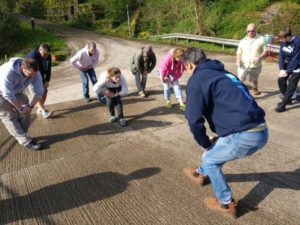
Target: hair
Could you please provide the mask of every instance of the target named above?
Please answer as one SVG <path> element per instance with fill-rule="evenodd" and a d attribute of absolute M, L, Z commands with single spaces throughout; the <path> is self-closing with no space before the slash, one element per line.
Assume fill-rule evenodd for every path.
<path fill-rule="evenodd" d="M 121 72 L 119 68 L 117 67 L 112 67 L 107 70 L 108 74 L 108 78 L 110 78 L 115 75 L 120 74 L 121 74 Z"/>
<path fill-rule="evenodd" d="M 173 58 L 177 58 L 182 57 L 185 51 L 184 50 L 182 47 L 175 47 L 172 54 Z"/>
<path fill-rule="evenodd" d="M 39 70 L 39 66 L 36 60 L 32 58 L 24 58 L 21 63 L 21 67 L 22 69 L 31 70 L 37 71 Z"/>
<path fill-rule="evenodd" d="M 96 49 L 96 43 L 94 42 L 88 42 L 87 47 L 88 45 L 88 49 Z"/>
<path fill-rule="evenodd" d="M 143 49 L 143 55 L 146 56 L 151 56 L 149 55 L 153 54 L 153 50 L 151 45 L 145 45 L 145 47 Z"/>
<path fill-rule="evenodd" d="M 50 45 L 46 43 L 41 43 L 43 44 L 40 44 L 39 48 L 40 48 L 47 51 L 47 52 L 51 52 L 51 46 Z"/>
<path fill-rule="evenodd" d="M 183 57 L 183 61 L 186 62 L 193 63 L 191 64 L 197 65 L 201 63 L 206 59 L 207 59 L 206 55 L 202 49 L 194 47 L 188 47 L 184 53 Z"/>
<path fill-rule="evenodd" d="M 292 31 L 290 27 L 286 27 L 288 28 L 285 28 L 280 31 L 278 36 L 280 37 L 278 38 L 284 38 L 293 36 L 292 35 Z"/>

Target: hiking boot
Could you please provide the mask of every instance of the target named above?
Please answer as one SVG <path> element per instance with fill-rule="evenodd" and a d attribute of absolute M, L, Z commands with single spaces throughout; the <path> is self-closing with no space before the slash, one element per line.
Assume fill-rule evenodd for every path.
<path fill-rule="evenodd" d="M 36 151 L 36 150 L 40 150 L 41 148 L 41 144 L 37 143 L 35 140 L 31 140 L 28 144 L 25 145 L 26 148 Z"/>
<path fill-rule="evenodd" d="M 280 103 L 279 105 L 278 103 L 278 105 L 275 109 L 276 112 L 280 113 L 286 111 L 286 109 L 285 105 L 284 105 Z"/>
<path fill-rule="evenodd" d="M 115 122 L 119 119 L 117 117 L 112 115 L 110 118 L 110 122 Z"/>
<path fill-rule="evenodd" d="M 52 115 L 52 111 L 46 110 L 41 112 L 43 113 L 42 114 L 43 118 L 45 118 L 45 119 L 51 116 Z"/>
<path fill-rule="evenodd" d="M 170 100 L 167 100 L 166 104 L 166 108 L 170 109 L 171 107 L 172 109 L 172 104 Z"/>
<path fill-rule="evenodd" d="M 214 210 L 222 214 L 231 218 L 236 218 L 236 214 L 237 202 L 236 204 L 232 198 L 232 201 L 228 204 L 224 204 L 220 203 L 218 199 L 214 198 L 204 198 L 204 203 L 206 207 L 212 210 Z"/>
<path fill-rule="evenodd" d="M 127 126 L 127 123 L 125 119 L 123 118 L 121 118 L 120 121 L 119 121 L 121 126 L 123 127 Z"/>
<path fill-rule="evenodd" d="M 186 105 L 184 103 L 180 104 L 180 108 L 179 106 L 180 110 L 184 112 L 186 109 Z"/>
<path fill-rule="evenodd" d="M 252 94 L 255 95 L 259 95 L 262 93 L 257 89 L 259 88 L 253 88 L 252 90 Z"/>
<path fill-rule="evenodd" d="M 208 177 L 201 174 L 195 171 L 197 170 L 193 168 L 184 168 L 183 170 L 184 172 L 188 177 L 189 178 L 194 182 L 200 185 L 201 186 L 203 186 L 209 183 L 210 181 Z"/>

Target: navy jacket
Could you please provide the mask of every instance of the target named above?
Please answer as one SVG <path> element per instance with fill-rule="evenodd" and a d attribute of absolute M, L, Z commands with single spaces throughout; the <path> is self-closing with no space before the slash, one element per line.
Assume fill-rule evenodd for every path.
<path fill-rule="evenodd" d="M 290 74 L 295 70 L 299 68 L 300 66 L 300 37 L 294 36 L 294 39 L 290 42 L 282 43 L 280 47 L 279 56 L 279 66 L 280 70 L 287 70 L 287 73 Z M 288 65 L 286 69 L 285 66 L 285 65 Z"/>
<path fill-rule="evenodd" d="M 219 137 L 226 136 L 230 134 L 251 129 L 264 122 L 265 112 L 257 104 L 249 92 L 246 86 L 242 84 L 240 80 L 229 72 L 224 70 L 224 66 L 220 61 L 207 59 L 196 67 L 193 74 L 188 81 L 186 90 L 187 92 L 187 106 L 185 115 L 188 121 L 192 133 L 198 144 L 205 148 L 209 148 L 212 145 L 206 133 L 206 129 L 204 125 L 206 119 L 211 130 L 216 133 Z"/>
<path fill-rule="evenodd" d="M 30 52 L 25 56 L 29 58 L 33 58 L 38 61 L 39 66 L 39 70 L 41 74 L 43 82 L 44 83 L 45 81 L 49 82 L 51 77 L 51 63 L 52 65 L 51 55 L 49 55 L 46 59 L 42 58 L 38 50 L 40 48 L 36 48 Z"/>

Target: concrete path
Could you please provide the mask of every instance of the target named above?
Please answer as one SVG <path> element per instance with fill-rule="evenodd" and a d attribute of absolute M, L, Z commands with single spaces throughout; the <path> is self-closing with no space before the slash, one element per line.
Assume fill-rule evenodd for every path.
<path fill-rule="evenodd" d="M 174 224 L 178 225 L 193 224 L 217 224 L 266 225 L 299 224 L 300 218 L 300 173 L 299 130 L 300 126 L 299 103 L 294 103 L 285 113 L 279 114 L 274 112 L 275 105 L 279 101 L 276 80 L 278 69 L 275 63 L 264 63 L 260 86 L 263 93 L 257 100 L 266 112 L 270 135 L 269 144 L 256 154 L 248 158 L 226 164 L 223 169 L 239 204 L 238 218 L 234 220 L 228 219 L 205 208 L 202 199 L 214 195 L 210 185 L 201 188 L 189 181 L 182 172 L 183 167 L 196 167 L 201 161 L 202 148 L 198 147 L 190 132 L 183 114 L 179 110 L 176 104 L 173 109 L 165 109 L 162 88 L 156 73 L 151 74 L 148 81 L 149 98 L 141 99 L 134 94 L 134 82 L 128 66 L 131 56 L 135 49 L 144 44 L 51 24 L 44 21 L 37 21 L 65 37 L 73 54 L 89 40 L 96 40 L 102 54 L 97 73 L 112 65 L 119 66 L 127 78 L 131 93 L 124 101 L 124 112 L 130 126 L 121 129 L 118 123 L 109 123 L 107 109 L 96 100 L 87 104 L 82 99 L 81 85 L 77 71 L 71 68 L 67 61 L 54 68 L 50 89 L 48 103 L 49 108 L 55 111 L 54 116 L 48 119 L 42 119 L 34 114 L 30 134 L 38 139 L 46 148 L 39 152 L 29 151 L 20 146 L 10 136 L 1 122 L 0 127 L 0 224 L 44 224 L 48 225 L 117 224 Z M 234 71 L 234 57 L 208 53 L 208 57 L 221 59 L 229 70 Z M 171 47 L 154 44 L 159 61 Z M 186 74 L 181 82 L 184 86 L 188 78 Z"/>

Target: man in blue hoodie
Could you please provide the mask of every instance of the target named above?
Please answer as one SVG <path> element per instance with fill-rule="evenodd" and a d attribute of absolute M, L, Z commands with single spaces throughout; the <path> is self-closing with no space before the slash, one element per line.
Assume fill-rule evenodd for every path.
<path fill-rule="evenodd" d="M 268 135 L 268 130 L 264 119 L 265 113 L 257 104 L 245 86 L 237 77 L 224 69 L 224 65 L 220 61 L 207 59 L 205 54 L 200 48 L 188 48 L 183 56 L 183 60 L 188 73 L 192 75 L 187 84 L 187 106 L 185 115 L 187 119 L 192 133 L 197 143 L 205 149 L 202 159 L 202 165 L 197 168 L 188 168 L 184 169 L 185 174 L 192 180 L 201 185 L 206 185 L 210 180 L 215 192 L 216 198 L 205 198 L 204 202 L 207 207 L 231 217 L 236 217 L 236 209 L 237 205 L 233 198 L 231 190 L 221 169 L 224 164 L 229 161 L 238 159 L 252 154 L 262 147 L 267 143 Z M 209 138 L 206 132 L 205 122 L 206 120 L 212 132 L 218 134 L 213 138 Z"/>

